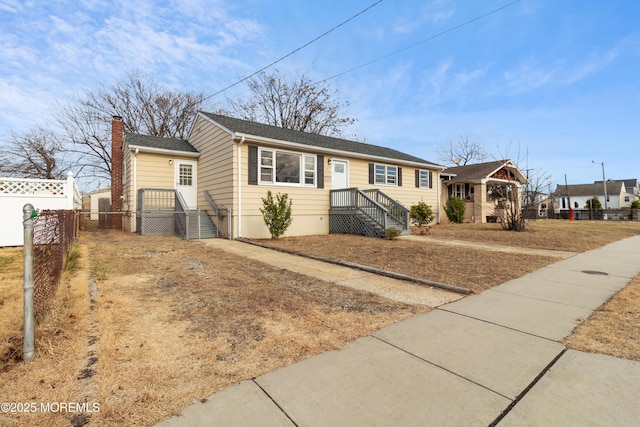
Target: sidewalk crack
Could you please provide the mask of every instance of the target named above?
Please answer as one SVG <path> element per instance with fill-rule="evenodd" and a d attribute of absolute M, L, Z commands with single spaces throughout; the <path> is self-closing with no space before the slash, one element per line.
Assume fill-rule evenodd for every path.
<path fill-rule="evenodd" d="M 565 347 L 533 380 L 511 403 L 488 427 L 493 427 L 497 425 L 525 396 L 537 383 L 557 362 L 566 352 L 567 348 Z"/>

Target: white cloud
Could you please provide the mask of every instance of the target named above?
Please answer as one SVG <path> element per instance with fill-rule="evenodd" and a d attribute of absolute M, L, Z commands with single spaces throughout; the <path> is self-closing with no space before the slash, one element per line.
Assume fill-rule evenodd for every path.
<path fill-rule="evenodd" d="M 558 66 L 542 66 L 534 59 L 528 58 L 517 65 L 514 69 L 508 70 L 503 73 L 503 77 L 507 88 L 511 94 L 524 93 L 536 89 L 549 83 L 557 72 Z"/>
<path fill-rule="evenodd" d="M 0 10 L 2 10 L 11 13 L 18 13 L 21 8 L 21 2 L 18 0 L 1 0 L 0 3 Z"/>
<path fill-rule="evenodd" d="M 456 10 L 448 5 L 449 1 L 445 0 L 438 0 L 426 4 L 417 12 L 412 9 L 410 14 L 397 19 L 393 26 L 393 31 L 397 33 L 409 33 L 429 24 L 435 24 L 447 21 L 454 16 Z"/>

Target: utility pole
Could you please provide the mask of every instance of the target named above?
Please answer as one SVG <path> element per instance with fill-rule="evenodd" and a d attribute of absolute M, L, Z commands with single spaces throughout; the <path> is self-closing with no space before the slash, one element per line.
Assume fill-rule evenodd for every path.
<path fill-rule="evenodd" d="M 566 173 L 565 176 L 565 186 L 568 200 L 569 214 L 569 220 L 572 221 L 573 221 L 573 211 L 572 209 L 570 197 Z"/>
<path fill-rule="evenodd" d="M 604 191 L 604 204 L 605 210 L 608 209 L 607 198 L 608 198 L 607 191 L 605 173 L 604 162 L 601 162 L 602 168 L 603 183 Z M 592 163 L 594 163 L 595 165 L 595 163 L 592 159 Z"/>

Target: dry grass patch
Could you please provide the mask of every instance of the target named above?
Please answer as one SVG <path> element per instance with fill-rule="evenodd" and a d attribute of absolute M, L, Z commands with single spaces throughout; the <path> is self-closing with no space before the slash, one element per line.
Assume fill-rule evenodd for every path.
<path fill-rule="evenodd" d="M 8 366 L 15 364 L 16 358 L 21 361 L 22 349 L 22 307 L 23 301 L 22 296 L 23 292 L 22 287 L 23 278 L 22 271 L 22 263 L 23 259 L 22 248 L 0 248 L 0 373 L 9 369 Z"/>
<path fill-rule="evenodd" d="M 528 222 L 526 232 L 516 232 L 503 230 L 499 224 L 445 224 L 435 225 L 429 228 L 429 236 L 433 238 L 462 240 L 508 246 L 576 252 L 582 252 L 602 246 L 627 237 L 640 235 L 640 222 L 610 221 L 578 221 L 556 220 L 539 220 Z M 417 228 L 411 230 L 416 234 L 420 233 Z"/>
<path fill-rule="evenodd" d="M 93 262 L 103 273 L 104 280 L 98 282 L 98 310 L 101 332 L 96 378 L 102 410 L 91 419 L 100 425 L 150 425 L 170 415 L 180 413 L 185 406 L 239 381 L 257 376 L 321 352 L 341 347 L 384 326 L 428 309 L 394 302 L 372 294 L 329 284 L 325 282 L 225 253 L 196 242 L 187 242 L 168 236 L 141 236 L 108 232 L 91 235 Z"/>
<path fill-rule="evenodd" d="M 0 294 L 8 298 L 0 307 L 0 381 L 0 402 L 34 402 L 38 404 L 50 402 L 83 402 L 84 394 L 79 390 L 76 378 L 82 368 L 86 354 L 87 315 L 89 308 L 87 296 L 88 266 L 86 248 L 80 248 L 79 271 L 73 275 L 63 274 L 57 294 L 45 314 L 38 322 L 35 329 L 35 344 L 36 350 L 34 360 L 29 364 L 22 364 L 23 301 L 22 294 L 22 264 L 12 261 L 2 268 L 2 281 L 0 281 Z M 0 414 L 0 425 L 16 426 L 29 425 L 68 426 L 70 422 L 69 414 L 39 413 Z M 0 251 L 0 257 L 6 260 L 6 256 L 15 249 Z M 18 248 L 19 258 L 22 261 L 22 248 Z M 14 255 L 9 256 L 12 260 Z"/>
<path fill-rule="evenodd" d="M 628 222 L 595 222 L 583 221 L 542 220 L 529 222 L 526 232 L 504 231 L 499 224 L 443 224 L 431 226 L 428 232 L 429 241 L 388 240 L 347 235 L 323 235 L 261 240 L 262 244 L 269 246 L 307 253 L 318 256 L 348 261 L 473 290 L 478 292 L 521 276 L 559 260 L 555 257 L 491 251 L 477 248 L 446 245 L 445 242 L 451 240 L 481 243 L 488 248 L 492 246 L 544 249 L 559 251 L 580 252 L 596 248 L 615 241 L 640 234 L 640 223 Z M 443 240 L 443 244 L 434 243 L 433 239 Z M 419 234 L 418 228 L 413 228 L 413 233 Z"/>
<path fill-rule="evenodd" d="M 608 302 L 592 314 L 584 323 L 577 327 L 573 334 L 565 340 L 565 344 L 577 350 L 595 353 L 601 353 L 623 358 L 640 361 L 640 276 L 636 276 L 628 285 Z"/>
<path fill-rule="evenodd" d="M 557 258 L 541 256 L 502 253 L 415 241 L 382 239 L 348 235 L 331 234 L 325 235 L 282 238 L 275 240 L 260 240 L 263 245 L 291 250 L 334 259 L 343 260 L 428 280 L 469 289 L 478 292 L 521 276 L 551 263 L 556 262 Z"/>

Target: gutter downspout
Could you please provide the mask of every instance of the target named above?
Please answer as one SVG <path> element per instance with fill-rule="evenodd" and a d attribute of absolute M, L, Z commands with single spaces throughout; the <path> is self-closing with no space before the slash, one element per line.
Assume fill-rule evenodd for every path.
<path fill-rule="evenodd" d="M 438 206 L 437 215 L 437 224 L 441 224 L 441 220 L 442 202 L 441 198 L 442 192 L 442 187 L 443 183 L 442 178 L 442 172 L 447 168 L 443 168 L 438 171 L 437 175 L 437 202 Z"/>
<path fill-rule="evenodd" d="M 133 215 L 137 215 L 137 157 L 139 152 L 139 148 L 136 148 L 134 153 L 133 164 L 133 187 L 132 191 L 133 201 Z M 134 219 L 134 232 L 137 232 L 137 220 Z M 136 218 L 138 217 L 133 217 Z"/>
<path fill-rule="evenodd" d="M 237 159 L 238 163 L 237 167 L 238 175 L 238 192 L 237 197 L 238 201 L 237 216 L 238 225 L 237 226 L 237 237 L 240 238 L 242 237 L 242 163 L 241 148 L 245 140 L 245 136 L 242 136 L 238 144 L 237 153 Z"/>
<path fill-rule="evenodd" d="M 436 179 L 437 185 L 437 202 L 438 206 L 437 213 L 437 224 L 441 224 L 441 210 L 442 206 L 441 195 L 441 189 L 442 185 L 441 174 L 442 170 L 439 170 L 437 174 L 437 181 Z"/>

